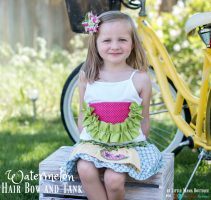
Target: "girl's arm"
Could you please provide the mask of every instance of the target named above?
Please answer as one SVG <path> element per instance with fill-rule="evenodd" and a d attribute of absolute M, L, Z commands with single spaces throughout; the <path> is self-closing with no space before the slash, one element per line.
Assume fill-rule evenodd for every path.
<path fill-rule="evenodd" d="M 85 73 L 84 71 L 80 71 L 79 74 L 78 86 L 79 90 L 79 110 L 78 125 L 79 132 L 81 133 L 81 132 L 83 128 L 82 121 L 83 123 L 83 111 L 82 113 L 84 99 L 84 95 L 86 87 L 87 82 L 86 80 Z"/>
<path fill-rule="evenodd" d="M 146 72 L 144 75 L 142 73 L 142 80 L 143 80 L 142 84 L 141 95 L 140 95 L 143 100 L 142 103 L 143 108 L 142 112 L 142 116 L 144 117 L 142 121 L 141 122 L 141 127 L 143 134 L 147 137 L 148 137 L 150 128 L 150 122 L 149 113 L 150 101 L 152 92 L 152 88 L 151 81 Z"/>

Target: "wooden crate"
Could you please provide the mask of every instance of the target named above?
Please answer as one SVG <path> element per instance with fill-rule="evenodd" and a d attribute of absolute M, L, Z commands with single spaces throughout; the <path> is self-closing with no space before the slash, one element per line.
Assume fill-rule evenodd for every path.
<path fill-rule="evenodd" d="M 72 147 L 67 146 L 63 146 L 49 156 L 39 164 L 39 172 L 41 176 L 40 183 L 39 182 L 40 190 L 40 200 L 64 200 L 83 199 L 87 199 L 78 176 L 79 175 L 75 175 L 70 177 L 71 180 L 65 183 L 60 180 L 60 168 L 67 160 L 71 151 Z M 174 168 L 174 155 L 170 153 L 165 153 L 164 156 L 165 164 L 159 172 L 148 179 L 143 181 L 137 181 L 127 176 L 126 187 L 126 191 L 125 200 L 138 200 L 142 199 L 147 200 L 173 200 L 173 190 Z"/>

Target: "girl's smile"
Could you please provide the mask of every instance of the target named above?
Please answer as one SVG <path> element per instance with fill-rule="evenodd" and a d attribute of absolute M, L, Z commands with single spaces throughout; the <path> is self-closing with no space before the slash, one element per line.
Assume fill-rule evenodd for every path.
<path fill-rule="evenodd" d="M 112 64 L 119 65 L 124 65 L 126 64 L 126 60 L 129 56 L 131 52 L 133 44 L 132 43 L 131 32 L 131 28 L 129 24 L 124 20 L 120 20 L 122 21 L 113 21 L 105 23 L 100 26 L 99 33 L 97 40 L 97 47 L 99 54 L 103 60 L 105 65 L 114 65 Z"/>
<path fill-rule="evenodd" d="M 122 53 L 109 53 L 110 55 L 115 56 L 122 55 Z"/>

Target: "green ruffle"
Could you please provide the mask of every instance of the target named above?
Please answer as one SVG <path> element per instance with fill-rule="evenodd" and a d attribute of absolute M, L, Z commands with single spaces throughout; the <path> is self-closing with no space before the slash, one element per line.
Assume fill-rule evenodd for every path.
<path fill-rule="evenodd" d="M 134 142 L 127 143 L 121 144 L 110 145 L 106 143 L 103 143 L 92 140 L 80 140 L 79 143 L 90 143 L 92 144 L 102 146 L 100 147 L 104 148 L 109 151 L 116 150 L 123 148 L 128 148 L 126 149 L 137 147 L 145 147 L 149 145 L 150 143 L 146 141 Z"/>
<path fill-rule="evenodd" d="M 106 143 L 121 143 L 131 141 L 137 137 L 140 133 L 139 131 L 140 125 L 140 121 L 144 118 L 141 116 L 142 106 L 136 103 L 137 102 L 132 102 L 129 108 L 130 110 L 128 116 L 124 122 L 115 124 L 103 122 L 98 119 L 99 118 L 94 112 L 93 114 L 94 109 L 95 108 L 91 107 L 85 103 L 84 104 L 83 112 L 84 114 L 83 125 L 87 130 L 94 140 Z"/>

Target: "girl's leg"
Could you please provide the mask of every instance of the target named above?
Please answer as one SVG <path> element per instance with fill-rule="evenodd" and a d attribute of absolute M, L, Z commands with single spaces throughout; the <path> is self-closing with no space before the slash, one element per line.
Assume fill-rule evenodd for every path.
<path fill-rule="evenodd" d="M 108 198 L 108 200 L 124 200 L 125 190 L 125 186 L 124 188 L 125 183 L 126 175 L 125 173 L 119 173 L 114 171 L 110 169 L 106 169 L 104 175 L 104 181 L 107 194 Z"/>
<path fill-rule="evenodd" d="M 94 164 L 88 161 L 83 160 L 79 160 L 77 163 L 77 168 L 81 182 L 82 182 L 83 188 L 85 191 L 89 200 L 107 200 L 107 197 L 105 188 L 103 184 L 100 179 L 99 172 L 99 171 L 94 165 Z"/>

